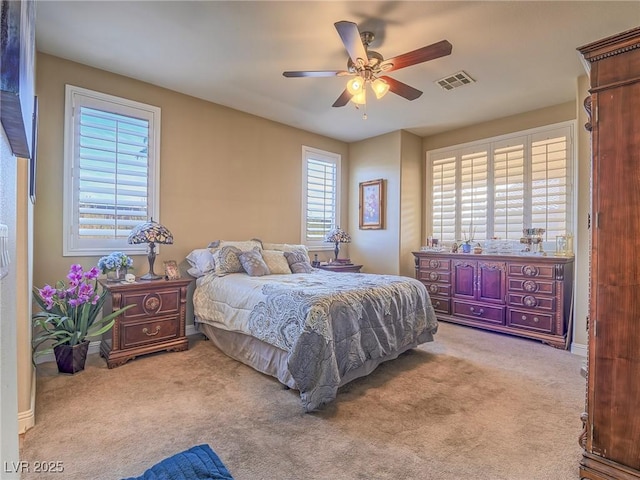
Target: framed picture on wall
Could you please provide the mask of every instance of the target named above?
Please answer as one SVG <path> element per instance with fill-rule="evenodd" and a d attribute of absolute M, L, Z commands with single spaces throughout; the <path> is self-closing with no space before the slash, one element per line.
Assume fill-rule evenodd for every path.
<path fill-rule="evenodd" d="M 384 229 L 384 179 L 378 179 L 359 183 L 359 229 Z"/>

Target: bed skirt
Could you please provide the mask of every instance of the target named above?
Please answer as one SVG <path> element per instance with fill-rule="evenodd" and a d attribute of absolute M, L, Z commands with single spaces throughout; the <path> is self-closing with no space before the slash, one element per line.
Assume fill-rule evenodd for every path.
<path fill-rule="evenodd" d="M 218 348 L 227 355 L 251 367 L 260 372 L 276 378 L 283 384 L 290 388 L 298 390 L 295 381 L 289 372 L 287 364 L 288 352 L 273 346 L 256 338 L 240 332 L 235 332 L 217 328 L 209 324 L 199 322 L 196 317 L 195 322 L 196 329 L 202 333 Z M 339 386 L 342 386 L 356 379 L 370 374 L 383 362 L 395 359 L 404 352 L 418 346 L 417 341 L 381 358 L 368 360 L 361 366 L 346 373 L 341 379 Z M 429 339 L 421 338 L 421 344 L 425 341 L 433 341 L 433 333 L 425 332 Z"/>

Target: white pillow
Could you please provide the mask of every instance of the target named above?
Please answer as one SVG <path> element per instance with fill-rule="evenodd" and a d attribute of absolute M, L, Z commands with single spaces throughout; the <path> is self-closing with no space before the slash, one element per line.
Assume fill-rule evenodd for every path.
<path fill-rule="evenodd" d="M 257 239 L 253 239 L 246 241 L 236 241 L 218 240 L 211 242 L 208 246 L 212 251 L 212 252 L 222 247 L 227 246 L 232 246 L 237 248 L 243 251 L 249 251 L 256 247 L 262 250 L 262 242 Z"/>
<path fill-rule="evenodd" d="M 271 274 L 291 274 L 292 272 L 283 251 L 271 250 L 265 250 L 261 251 L 263 259 L 271 272 Z"/>
<path fill-rule="evenodd" d="M 189 253 L 186 259 L 191 266 L 187 271 L 192 276 L 198 278 L 215 269 L 214 257 L 208 248 L 206 249 L 196 249 Z"/>
<path fill-rule="evenodd" d="M 306 245 L 299 244 L 275 243 L 268 243 L 264 242 L 263 245 L 264 250 L 273 250 L 285 252 L 301 252 L 308 259 L 310 264 L 310 259 L 308 253 L 308 249 Z"/>

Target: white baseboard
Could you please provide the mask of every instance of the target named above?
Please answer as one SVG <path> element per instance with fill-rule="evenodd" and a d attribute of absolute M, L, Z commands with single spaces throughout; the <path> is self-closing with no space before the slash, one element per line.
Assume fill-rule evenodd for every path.
<path fill-rule="evenodd" d="M 584 357 L 588 357 L 588 349 L 587 345 L 582 344 L 572 343 L 571 346 L 571 353 Z"/>
<path fill-rule="evenodd" d="M 18 412 L 18 433 L 22 434 L 35 425 L 35 411 L 36 389 L 36 380 L 35 369 L 33 369 L 32 374 L 30 396 L 30 408 L 26 411 Z"/>
<path fill-rule="evenodd" d="M 52 361 L 55 361 L 55 357 L 52 351 L 51 353 L 41 356 L 36 359 L 36 364 L 39 364 Z M 100 340 L 90 342 L 88 354 L 94 354 L 100 352 Z M 186 325 L 185 332 L 186 336 L 194 335 L 199 333 L 193 324 L 189 325 Z"/>

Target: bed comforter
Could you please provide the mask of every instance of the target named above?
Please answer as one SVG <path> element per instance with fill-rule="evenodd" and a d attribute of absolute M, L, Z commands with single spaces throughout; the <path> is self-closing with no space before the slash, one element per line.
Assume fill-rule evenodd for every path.
<path fill-rule="evenodd" d="M 273 275 L 252 278 L 245 273 L 230 274 L 222 277 L 211 275 L 200 278 L 194 294 L 194 311 L 197 321 L 211 324 L 215 327 L 250 335 L 286 352 L 288 369 L 295 381 L 305 410 L 311 411 L 334 399 L 343 377 L 350 371 L 363 365 L 368 361 L 390 357 L 413 346 L 433 340 L 433 335 L 437 329 L 437 323 L 429 296 L 423 284 L 413 278 L 389 275 L 347 274 L 317 270 L 309 274 Z"/>

